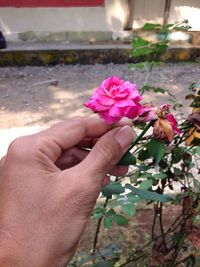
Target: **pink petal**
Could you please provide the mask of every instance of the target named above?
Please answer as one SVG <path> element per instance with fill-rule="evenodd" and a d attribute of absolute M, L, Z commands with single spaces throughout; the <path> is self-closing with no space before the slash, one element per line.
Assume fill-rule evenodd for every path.
<path fill-rule="evenodd" d="M 130 107 L 127 113 L 126 114 L 127 117 L 131 119 L 133 119 L 142 114 L 143 113 L 143 109 L 141 105 L 139 104 L 135 105 L 134 107 Z"/>
<path fill-rule="evenodd" d="M 109 111 L 109 113 L 108 111 L 109 116 L 113 117 L 122 118 L 123 117 L 123 113 L 122 110 L 119 110 L 121 109 L 116 106 L 113 106 Z"/>
<path fill-rule="evenodd" d="M 173 114 L 169 114 L 167 117 L 167 120 L 171 123 L 174 133 L 179 134 L 183 133 L 182 132 L 181 130 L 176 127 L 177 126 L 177 122 Z"/>
<path fill-rule="evenodd" d="M 109 96 L 105 96 L 100 94 L 99 93 L 98 98 L 96 97 L 94 97 L 98 99 L 98 101 L 99 103 L 105 106 L 112 106 L 116 101 L 112 98 L 107 97 Z"/>
<path fill-rule="evenodd" d="M 135 106 L 135 103 L 131 100 L 127 99 L 129 100 L 123 100 L 117 101 L 115 105 L 118 107 L 127 107 L 132 106 L 130 107 Z"/>
<path fill-rule="evenodd" d="M 99 115 L 103 120 L 104 118 L 104 121 L 108 124 L 112 124 L 118 122 L 121 118 L 114 117 L 108 116 L 110 115 L 106 112 L 103 112 L 99 113 Z"/>

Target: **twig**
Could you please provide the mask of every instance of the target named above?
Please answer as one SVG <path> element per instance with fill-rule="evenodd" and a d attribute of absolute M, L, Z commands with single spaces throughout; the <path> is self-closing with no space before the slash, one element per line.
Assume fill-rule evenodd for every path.
<path fill-rule="evenodd" d="M 192 255 L 190 255 L 177 262 L 175 266 L 177 266 L 182 263 L 186 262 L 188 259 L 192 259 L 194 262 L 194 258 L 193 257 L 195 256 Z M 196 262 L 192 263 L 195 264 L 195 263 Z M 193 264 L 192 266 L 194 266 Z"/>
<path fill-rule="evenodd" d="M 103 215 L 98 221 L 96 230 L 94 239 L 92 251 L 91 253 L 94 254 L 96 251 L 96 247 L 98 242 L 98 238 L 100 230 L 101 224 L 103 219 Z M 104 210 L 107 206 L 108 202 L 110 198 L 111 197 L 107 197 L 106 199 L 103 208 L 104 206 Z"/>
<path fill-rule="evenodd" d="M 152 240 L 155 238 L 154 231 L 155 233 L 155 228 L 157 216 L 158 214 L 157 209 L 158 208 L 154 206 L 154 214 L 152 226 L 151 230 L 151 234 Z M 156 205 L 158 205 L 157 203 Z"/>
<path fill-rule="evenodd" d="M 163 242 L 164 248 L 165 246 L 165 251 L 166 251 L 168 250 L 165 238 L 165 235 L 163 225 L 163 220 L 162 215 L 163 217 L 163 211 L 162 213 L 163 209 L 163 204 L 161 203 L 160 202 L 159 216 L 160 214 L 159 219 L 160 229 Z"/>

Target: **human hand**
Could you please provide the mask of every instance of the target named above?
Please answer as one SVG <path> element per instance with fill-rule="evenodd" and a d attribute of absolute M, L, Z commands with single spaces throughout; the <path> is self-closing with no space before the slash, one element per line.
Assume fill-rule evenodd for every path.
<path fill-rule="evenodd" d="M 56 125 L 46 130 L 36 134 L 16 139 L 10 146 L 7 155 L 0 161 L 0 266 L 6 266 L 55 267 L 66 266 L 75 252 L 77 245 L 101 190 L 103 185 L 108 182 L 108 173 L 114 173 L 121 176 L 127 171 L 126 167 L 115 166 L 126 151 L 134 138 L 134 134 L 130 126 L 119 127 L 112 129 L 98 118 L 73 118 Z M 92 148 L 90 152 L 84 148 Z"/>

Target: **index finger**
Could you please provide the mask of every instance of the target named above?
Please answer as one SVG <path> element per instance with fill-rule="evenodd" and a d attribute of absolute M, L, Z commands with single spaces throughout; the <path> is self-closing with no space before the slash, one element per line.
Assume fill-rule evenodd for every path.
<path fill-rule="evenodd" d="M 96 117 L 75 117 L 59 123 L 58 123 L 47 129 L 37 134 L 39 139 L 39 137 L 44 137 L 44 144 L 40 142 L 40 145 L 43 145 L 43 151 L 45 148 L 45 153 L 55 162 L 61 154 L 63 150 L 66 150 L 78 144 L 83 140 L 87 138 L 98 138 L 111 129 L 112 126 L 104 123 L 103 120 Z M 48 148 L 46 147 L 48 143 Z"/>

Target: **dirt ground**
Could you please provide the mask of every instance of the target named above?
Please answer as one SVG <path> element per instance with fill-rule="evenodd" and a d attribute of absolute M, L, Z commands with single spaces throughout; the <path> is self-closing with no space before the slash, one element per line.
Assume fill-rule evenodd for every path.
<path fill-rule="evenodd" d="M 0 68 L 0 129 L 5 129 L 14 127 L 31 126 L 47 126 L 53 123 L 74 115 L 79 115 L 91 113 L 83 107 L 83 103 L 91 96 L 93 90 L 106 78 L 113 75 L 120 76 L 122 79 L 137 83 L 140 88 L 144 84 L 146 70 L 143 68 L 134 68 L 130 69 L 127 64 L 119 65 L 109 64 L 107 65 L 86 65 L 64 66 L 60 65 L 51 67 L 31 67 L 9 68 Z M 194 82 L 199 82 L 200 78 L 200 65 L 196 63 L 189 63 L 185 64 L 166 64 L 162 66 L 155 67 L 149 77 L 148 83 L 152 85 L 158 86 L 166 88 L 176 95 L 178 100 L 183 104 L 186 103 L 184 97 L 190 84 Z M 168 102 L 168 94 L 148 94 L 146 99 L 153 102 L 156 105 Z M 185 104 L 185 111 L 189 112 L 187 104 Z"/>

